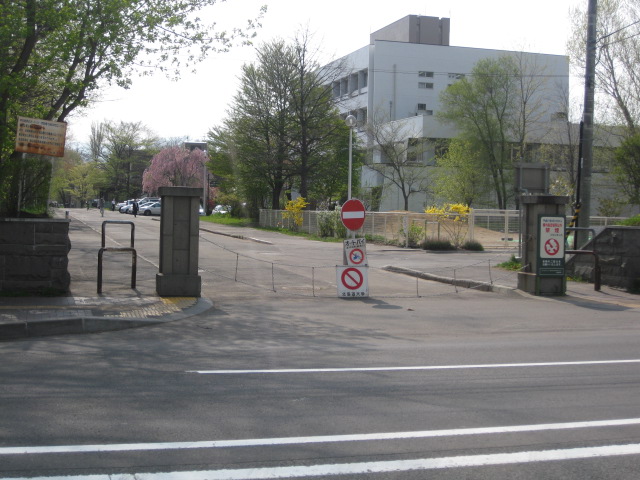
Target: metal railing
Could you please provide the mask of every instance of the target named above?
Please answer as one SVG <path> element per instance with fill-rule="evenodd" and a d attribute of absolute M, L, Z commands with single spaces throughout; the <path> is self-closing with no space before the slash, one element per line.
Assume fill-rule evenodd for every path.
<path fill-rule="evenodd" d="M 135 224 L 130 221 L 103 221 L 102 228 L 101 247 L 98 254 L 97 292 L 98 294 L 102 294 L 103 272 L 103 255 L 105 251 L 131 252 L 132 256 L 131 289 L 136 289 L 137 253 L 134 247 L 135 237 Z M 106 233 L 106 224 L 129 224 L 131 227 L 130 247 L 105 247 Z"/>

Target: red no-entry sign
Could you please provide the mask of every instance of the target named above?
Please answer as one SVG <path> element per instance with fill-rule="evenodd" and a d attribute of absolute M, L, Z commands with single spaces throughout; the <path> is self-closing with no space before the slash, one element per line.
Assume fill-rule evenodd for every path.
<path fill-rule="evenodd" d="M 347 229 L 354 231 L 359 229 L 363 226 L 365 219 L 365 208 L 362 202 L 357 199 L 350 199 L 342 206 L 341 215 L 342 222 Z"/>

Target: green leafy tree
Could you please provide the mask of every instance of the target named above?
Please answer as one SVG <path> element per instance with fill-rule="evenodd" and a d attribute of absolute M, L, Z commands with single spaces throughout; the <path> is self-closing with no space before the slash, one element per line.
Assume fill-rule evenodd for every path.
<path fill-rule="evenodd" d="M 436 195 L 451 203 L 460 203 L 470 206 L 487 195 L 489 189 L 479 150 L 471 141 L 459 139 L 453 139 L 445 153 L 437 158 L 438 173 L 434 181 L 434 191 Z"/>
<path fill-rule="evenodd" d="M 613 172 L 621 188 L 628 198 L 629 202 L 636 205 L 640 205 L 640 134 L 637 134 L 627 139 L 615 150 Z"/>
<path fill-rule="evenodd" d="M 100 172 L 95 164 L 91 162 L 87 162 L 74 166 L 69 173 L 69 182 L 66 191 L 77 200 L 80 205 L 90 201 L 98 195 L 98 185 L 100 176 Z"/>
<path fill-rule="evenodd" d="M 135 74 L 159 69 L 177 78 L 184 69 L 203 59 L 212 51 L 224 51 L 237 42 L 246 43 L 260 24 L 251 19 L 246 27 L 229 32 L 217 31 L 214 24 L 206 24 L 196 15 L 216 4 L 219 0 L 196 0 L 184 1 L 160 0 L 151 2 L 135 0 L 103 0 L 96 2 L 73 0 L 62 2 L 51 0 L 0 1 L 0 180 L 0 210 L 11 212 L 10 202 L 6 202 L 7 193 L 18 177 L 18 155 L 12 151 L 18 115 L 63 121 L 76 109 L 87 106 L 103 85 L 113 83 L 127 87 Z"/>
<path fill-rule="evenodd" d="M 141 122 L 121 122 L 117 123 L 113 122 L 103 122 L 92 126 L 90 138 L 90 159 L 99 166 L 102 173 L 102 178 L 100 184 L 100 192 L 107 198 L 126 199 L 139 197 L 143 191 L 142 182 L 143 173 L 148 166 L 153 156 L 160 150 L 159 141 Z"/>
<path fill-rule="evenodd" d="M 473 139 L 480 148 L 481 157 L 485 168 L 489 174 L 498 204 L 498 208 L 505 209 L 509 198 L 512 172 L 511 153 L 514 128 L 517 124 L 518 104 L 518 89 L 516 80 L 519 76 L 518 66 L 512 57 L 506 56 L 496 59 L 482 59 L 473 67 L 471 78 L 463 78 L 452 85 L 441 94 L 442 111 L 438 115 L 444 121 L 456 125 L 465 137 Z"/>
<path fill-rule="evenodd" d="M 341 155 L 344 139 L 348 139 L 348 132 L 336 109 L 325 83 L 330 76 L 326 73 L 318 73 L 318 64 L 313 60 L 307 36 L 302 36 L 290 45 L 279 39 L 262 45 L 256 49 L 257 61 L 243 66 L 239 90 L 235 96 L 224 126 L 212 129 L 209 135 L 210 170 L 223 180 L 223 187 L 229 192 L 234 188 L 250 202 L 252 212 L 261 207 L 279 209 L 285 192 L 295 186 L 308 197 L 311 191 L 323 196 L 336 194 L 335 172 L 344 159 Z"/>

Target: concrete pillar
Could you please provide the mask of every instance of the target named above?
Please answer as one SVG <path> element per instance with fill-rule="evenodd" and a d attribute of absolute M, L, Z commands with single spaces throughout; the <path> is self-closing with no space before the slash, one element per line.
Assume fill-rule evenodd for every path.
<path fill-rule="evenodd" d="M 156 289 L 159 296 L 201 296 L 201 278 L 198 274 L 199 234 L 199 200 L 202 192 L 202 188 L 180 187 L 160 187 L 159 192 L 162 201 L 160 235 L 160 248 L 159 271 L 156 277 Z"/>
<path fill-rule="evenodd" d="M 566 217 L 565 210 L 570 198 L 565 196 L 557 196 L 542 194 L 520 196 L 521 207 L 524 211 L 523 220 L 523 240 L 522 259 L 523 271 L 518 273 L 518 289 L 537 295 L 564 295 L 566 291 L 566 279 L 565 275 L 551 276 L 537 275 L 540 270 L 539 233 L 539 220 L 542 215 Z"/>

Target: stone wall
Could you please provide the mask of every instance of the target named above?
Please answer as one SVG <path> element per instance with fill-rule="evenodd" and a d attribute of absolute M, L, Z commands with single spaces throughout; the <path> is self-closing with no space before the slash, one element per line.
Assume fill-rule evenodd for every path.
<path fill-rule="evenodd" d="M 623 288 L 629 291 L 637 291 L 640 287 L 640 227 L 633 227 L 615 226 L 606 228 L 595 237 L 595 251 L 599 255 L 602 275 L 601 279 L 603 285 Z M 567 264 L 567 274 L 576 276 L 594 283 L 594 260 L 592 255 L 575 255 Z M 591 250 L 594 245 L 591 241 L 583 250 Z"/>
<path fill-rule="evenodd" d="M 63 294 L 69 292 L 70 278 L 68 270 L 68 253 L 71 246 L 69 236 L 69 219 L 11 219 L 0 219 L 0 292 L 8 293 L 51 294 Z"/>

